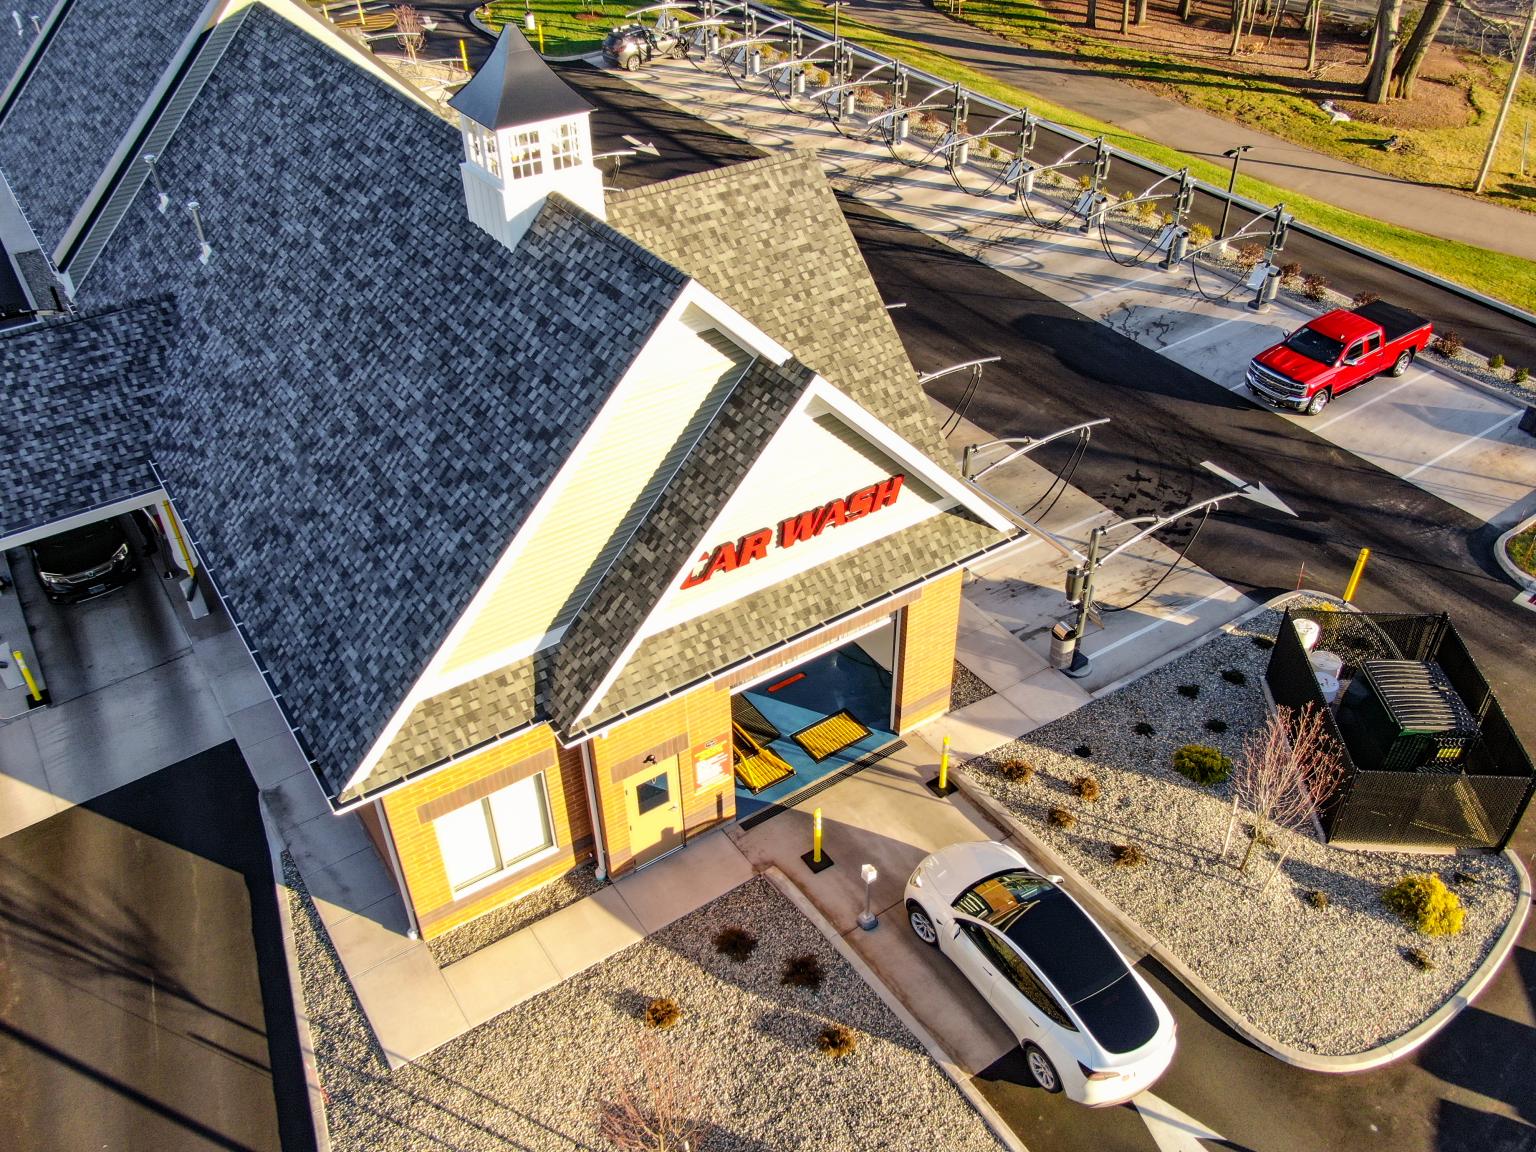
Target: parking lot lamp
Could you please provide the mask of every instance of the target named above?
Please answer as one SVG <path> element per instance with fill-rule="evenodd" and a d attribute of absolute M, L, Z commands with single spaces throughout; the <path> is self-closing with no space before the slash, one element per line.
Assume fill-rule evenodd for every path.
<path fill-rule="evenodd" d="M 1250 150 L 1253 145 L 1241 145 L 1223 152 L 1223 156 L 1231 159 L 1232 163 L 1226 200 L 1224 206 L 1222 218 L 1217 240 L 1224 242 L 1226 235 L 1232 200 L 1240 160 L 1243 154 Z"/>

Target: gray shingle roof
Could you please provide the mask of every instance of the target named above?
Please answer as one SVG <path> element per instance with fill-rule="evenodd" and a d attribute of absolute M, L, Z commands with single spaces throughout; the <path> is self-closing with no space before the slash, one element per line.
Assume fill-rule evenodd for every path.
<path fill-rule="evenodd" d="M 128 298 L 153 283 L 175 294 L 184 323 L 167 371 L 172 395 L 158 420 L 159 463 L 234 611 L 253 636 L 333 789 L 339 791 L 610 391 L 687 281 L 679 272 L 565 201 L 552 197 L 513 255 L 468 221 L 464 207 L 457 132 L 259 6 L 247 19 L 158 164 L 165 185 L 200 201 L 213 259 L 201 266 L 185 215 L 160 216 L 149 194 L 140 194 L 83 286 L 86 301 Z"/>
<path fill-rule="evenodd" d="M 592 107 L 554 74 L 529 44 L 522 30 L 509 22 L 503 29 L 496 46 L 486 62 L 449 102 L 450 106 L 482 126 L 492 130 L 592 111 Z"/>
<path fill-rule="evenodd" d="M 609 195 L 608 222 L 703 284 L 909 442 L 948 469 L 953 466 L 908 357 L 834 195 L 813 152 L 791 152 Z"/>
<path fill-rule="evenodd" d="M 23 430 L 0 455 L 0 534 L 20 532 L 160 487 L 150 466 L 149 422 L 166 364 L 167 343 L 175 320 L 172 306 L 162 299 L 0 335 L 0 394 L 5 397 L 7 427 Z"/>
<path fill-rule="evenodd" d="M 0 125 L 0 168 L 7 172 L 45 250 L 51 254 L 205 6 L 207 0 L 156 0 L 152 3 L 124 3 L 120 0 L 63 0 L 69 5 L 54 37 Z"/>

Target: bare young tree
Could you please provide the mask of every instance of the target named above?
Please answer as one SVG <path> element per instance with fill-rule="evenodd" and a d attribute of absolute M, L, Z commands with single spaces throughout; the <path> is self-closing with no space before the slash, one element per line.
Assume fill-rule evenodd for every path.
<path fill-rule="evenodd" d="M 640 1037 L 632 1060 L 614 1062 L 604 1070 L 611 1092 L 602 1107 L 598 1128 L 602 1137 L 624 1152 L 691 1152 L 707 1122 L 707 1110 L 711 1097 L 703 1062 L 677 1043 L 669 1043 L 656 1033 L 647 1033 Z"/>
<path fill-rule="evenodd" d="M 394 10 L 396 18 L 395 35 L 410 64 L 417 63 L 418 53 L 425 42 L 425 32 L 419 13 L 414 7 L 407 5 L 398 5 Z"/>
<path fill-rule="evenodd" d="M 1336 744 L 1324 726 L 1322 713 L 1310 704 L 1299 712 L 1284 706 L 1278 707 L 1261 727 L 1247 734 L 1232 775 L 1233 806 L 1221 854 L 1226 857 L 1241 810 L 1246 810 L 1253 818 L 1253 833 L 1238 868 L 1246 872 L 1256 846 L 1274 830 L 1294 832 L 1307 823 L 1336 788 L 1343 773 L 1343 762 Z M 1291 849 L 1288 841 L 1264 886 L 1278 873 Z"/>
<path fill-rule="evenodd" d="M 1389 101 L 1389 83 L 1401 44 L 1401 23 L 1403 0 L 1379 0 L 1376 17 L 1364 94 L 1367 102 L 1381 104 Z"/>
<path fill-rule="evenodd" d="M 1428 0 L 1405 46 L 1399 54 L 1391 75 L 1392 95 L 1397 98 L 1411 99 L 1419 70 L 1452 5 L 1452 0 Z"/>

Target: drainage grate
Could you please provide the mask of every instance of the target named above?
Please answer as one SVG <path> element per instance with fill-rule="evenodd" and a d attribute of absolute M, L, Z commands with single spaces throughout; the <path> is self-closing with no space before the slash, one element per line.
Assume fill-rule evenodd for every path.
<path fill-rule="evenodd" d="M 905 741 L 898 739 L 867 754 L 844 768 L 821 779 L 785 797 L 781 800 L 741 820 L 738 826 L 743 830 L 748 830 L 818 794 L 837 783 L 881 761 L 906 747 Z"/>

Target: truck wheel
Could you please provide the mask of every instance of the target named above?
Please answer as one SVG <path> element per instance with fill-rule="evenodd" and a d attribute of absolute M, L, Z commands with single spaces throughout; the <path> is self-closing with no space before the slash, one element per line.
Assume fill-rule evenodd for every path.
<path fill-rule="evenodd" d="M 1305 410 L 1308 415 L 1315 416 L 1322 412 L 1332 398 L 1331 389 L 1324 388 L 1314 395 Z"/>
<path fill-rule="evenodd" d="M 1407 349 L 1400 354 L 1387 374 L 1391 377 L 1400 377 L 1405 373 L 1413 361 L 1415 352 L 1411 349 Z"/>
<path fill-rule="evenodd" d="M 626 58 L 624 65 L 626 70 L 633 73 L 639 71 L 641 62 L 638 54 L 633 54 Z"/>

